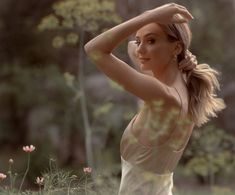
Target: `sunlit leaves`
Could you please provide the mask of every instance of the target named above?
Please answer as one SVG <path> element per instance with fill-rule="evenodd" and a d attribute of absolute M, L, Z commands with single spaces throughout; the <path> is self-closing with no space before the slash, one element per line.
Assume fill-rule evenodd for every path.
<path fill-rule="evenodd" d="M 65 73 L 64 74 L 64 78 L 66 83 L 69 87 L 73 87 L 74 85 L 75 76 L 67 72 Z"/>
<path fill-rule="evenodd" d="M 115 14 L 114 4 L 112 1 L 106 0 L 98 1 L 100 0 L 78 0 L 80 1 L 74 0 L 65 0 L 54 4 L 53 6 L 54 16 L 52 13 L 44 18 L 39 26 L 40 30 L 47 29 L 52 29 L 58 26 L 58 21 L 60 21 L 59 26 L 65 28 L 74 28 L 72 29 L 81 28 L 85 31 L 94 32 L 99 29 L 101 25 L 120 22 L 120 18 Z"/>
<path fill-rule="evenodd" d="M 74 26 L 74 21 L 70 19 L 64 19 L 62 22 L 62 27 L 64 28 L 68 28 L 72 29 Z"/>
<path fill-rule="evenodd" d="M 64 38 L 60 36 L 57 36 L 53 38 L 53 40 L 52 44 L 54 48 L 61 48 L 64 44 Z"/>
<path fill-rule="evenodd" d="M 56 15 L 59 16 L 60 16 L 65 19 L 71 19 L 73 15 L 73 12 L 74 8 L 78 6 L 79 2 L 80 1 L 72 0 L 64 0 L 66 1 L 61 1 L 57 3 L 56 2 L 53 6 L 53 9 Z"/>
<path fill-rule="evenodd" d="M 41 31 L 45 30 L 49 30 L 58 28 L 59 24 L 59 20 L 58 19 L 55 15 L 51 14 L 43 18 L 41 22 L 38 26 L 38 29 Z"/>
<path fill-rule="evenodd" d="M 77 34 L 73 33 L 70 33 L 65 36 L 66 37 L 58 36 L 54 37 L 52 43 L 53 47 L 58 49 L 59 48 L 63 47 L 65 43 L 69 44 L 70 45 L 76 45 L 77 41 L 78 43 L 79 37 Z"/>
<path fill-rule="evenodd" d="M 90 1 L 84 0 L 66 0 L 55 3 L 53 6 L 53 13 L 43 18 L 41 22 L 38 26 L 39 31 L 56 29 L 65 30 L 69 30 L 74 33 L 62 36 L 58 36 L 54 38 L 52 43 L 53 47 L 57 48 L 61 48 L 66 42 L 71 45 L 75 45 L 79 40 L 77 35 L 79 31 L 94 32 L 101 31 L 108 26 L 114 23 L 118 23 L 122 20 L 115 14 L 114 2 L 109 0 L 88 0 Z"/>
<path fill-rule="evenodd" d="M 116 82 L 110 79 L 108 79 L 108 83 L 111 88 L 121 91 L 124 91 L 123 87 Z"/>
<path fill-rule="evenodd" d="M 100 115 L 107 114 L 109 113 L 113 106 L 113 104 L 109 102 L 107 103 L 106 103 L 102 105 L 94 111 L 94 117 L 99 117 Z"/>
<path fill-rule="evenodd" d="M 75 45 L 78 41 L 79 40 L 79 36 L 77 34 L 73 33 L 68 33 L 70 34 L 67 34 L 66 38 L 66 42 L 71 45 Z"/>
<path fill-rule="evenodd" d="M 193 173 L 205 177 L 207 177 L 214 174 L 223 172 L 224 173 L 228 173 L 235 170 L 235 155 L 234 157 L 235 149 L 235 137 L 232 136 L 226 133 L 222 130 L 216 128 L 213 126 L 209 125 L 199 130 L 194 130 L 193 136 L 192 136 L 190 145 L 185 154 L 187 156 L 191 159 L 186 163 L 187 170 L 189 173 Z"/>

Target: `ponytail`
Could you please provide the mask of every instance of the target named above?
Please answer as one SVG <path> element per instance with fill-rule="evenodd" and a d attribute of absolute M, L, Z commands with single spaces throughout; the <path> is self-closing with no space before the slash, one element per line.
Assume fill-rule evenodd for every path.
<path fill-rule="evenodd" d="M 199 127 L 203 124 L 207 122 L 209 119 L 209 117 L 217 117 L 217 113 L 226 107 L 225 103 L 224 103 L 223 99 L 217 97 L 216 92 L 216 90 L 220 90 L 220 85 L 217 78 L 220 74 L 218 71 L 212 68 L 207 64 L 198 64 L 190 73 L 188 77 L 187 86 L 189 93 L 189 114 L 191 119 L 195 124 L 195 125 Z"/>

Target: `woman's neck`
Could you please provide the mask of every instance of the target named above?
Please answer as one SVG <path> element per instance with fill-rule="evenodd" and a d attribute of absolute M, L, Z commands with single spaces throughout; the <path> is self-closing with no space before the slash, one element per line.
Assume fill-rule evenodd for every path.
<path fill-rule="evenodd" d="M 169 86 L 173 86 L 177 80 L 181 77 L 182 79 L 182 74 L 180 70 L 178 68 L 178 63 L 175 62 L 174 64 L 171 64 L 165 67 L 167 68 L 163 69 L 160 72 L 159 70 L 153 71 L 154 77 L 155 77 L 162 82 Z"/>

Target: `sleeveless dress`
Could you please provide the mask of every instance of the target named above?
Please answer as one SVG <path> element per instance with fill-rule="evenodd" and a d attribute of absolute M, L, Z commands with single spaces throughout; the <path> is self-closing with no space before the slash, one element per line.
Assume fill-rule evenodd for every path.
<path fill-rule="evenodd" d="M 173 172 L 178 163 L 189 140 L 190 136 L 192 132 L 192 128 L 189 129 L 184 137 L 182 147 L 176 151 L 172 146 L 172 143 L 174 142 L 173 135 L 177 132 L 174 127 L 169 139 L 160 145 L 154 146 L 147 146 L 143 144 L 140 140 L 133 132 L 133 123 L 138 115 L 137 113 L 131 121 L 126 128 L 122 136 L 120 146 L 121 159 L 122 173 L 121 181 L 119 190 L 118 195 L 172 195 L 173 183 Z M 180 98 L 181 102 L 181 107 L 179 116 L 173 120 L 177 120 L 183 116 L 182 107 L 182 100 L 180 96 L 178 91 L 176 90 Z"/>

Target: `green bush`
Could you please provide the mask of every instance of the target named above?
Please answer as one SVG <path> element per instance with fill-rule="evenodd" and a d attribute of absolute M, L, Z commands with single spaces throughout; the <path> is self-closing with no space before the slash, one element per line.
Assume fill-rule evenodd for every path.
<path fill-rule="evenodd" d="M 212 186 L 219 176 L 224 175 L 228 175 L 234 172 L 235 168 L 235 137 L 227 133 L 223 130 L 217 128 L 212 125 L 207 125 L 200 129 L 195 129 L 192 135 L 188 148 L 185 153 L 184 158 L 186 161 L 186 167 L 187 173 L 196 175 L 199 178 L 204 182 L 209 182 Z"/>

